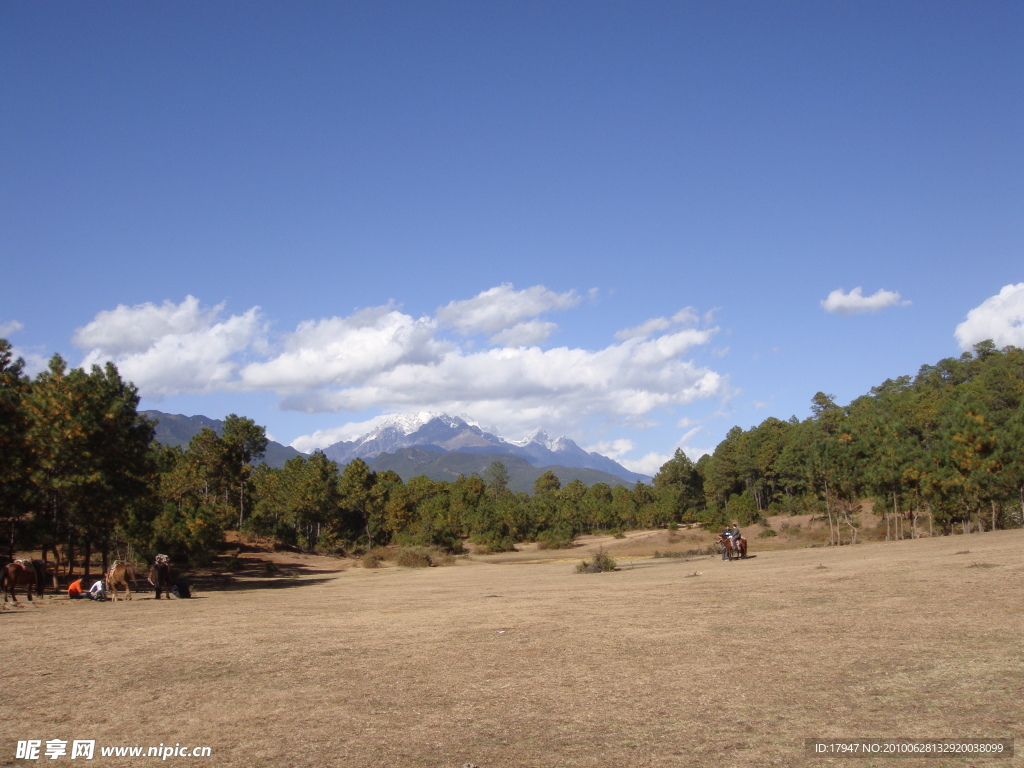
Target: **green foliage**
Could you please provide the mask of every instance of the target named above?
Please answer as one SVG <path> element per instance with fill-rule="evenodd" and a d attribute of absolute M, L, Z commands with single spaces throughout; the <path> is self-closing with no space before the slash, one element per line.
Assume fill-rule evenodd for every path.
<path fill-rule="evenodd" d="M 573 547 L 575 538 L 570 530 L 566 525 L 548 529 L 541 532 L 537 535 L 537 543 L 539 549 L 564 549 Z"/>
<path fill-rule="evenodd" d="M 470 540 L 487 553 L 496 553 L 516 551 L 516 543 L 514 539 L 508 536 L 504 536 L 496 534 L 479 534 Z"/>
<path fill-rule="evenodd" d="M 872 499 L 887 538 L 1021 526 L 1024 514 L 1024 350 L 981 343 L 970 353 L 921 368 L 917 375 L 888 380 L 844 407 L 822 391 L 813 395 L 809 419 L 769 419 L 747 430 L 735 426 L 713 452 L 695 463 L 678 449 L 649 485 L 563 484 L 551 471 L 536 479 L 532 496 L 510 490 L 508 469 L 494 461 L 482 477 L 472 475 L 445 482 L 419 477 L 405 483 L 392 471 L 374 473 L 358 458 L 341 470 L 321 453 L 290 459 L 282 469 L 254 465 L 268 444 L 262 427 L 232 413 L 221 435 L 204 429 L 184 449 L 154 446 L 152 425 L 139 415 L 136 388 L 122 380 L 114 366 L 72 369 L 57 355 L 41 374 L 30 380 L 5 339 L 0 341 L 0 520 L 15 549 L 107 553 L 130 544 L 142 553 L 166 552 L 179 561 L 206 562 L 217 552 L 229 527 L 312 551 L 339 553 L 394 544 L 440 561 L 459 552 L 467 538 L 488 551 L 510 551 L 517 542 L 534 540 L 544 548 L 568 548 L 582 534 L 697 523 L 712 529 L 737 521 L 743 527 L 776 513 L 823 515 L 831 544 L 855 541 L 862 524 L 857 512 L 861 500 Z"/>

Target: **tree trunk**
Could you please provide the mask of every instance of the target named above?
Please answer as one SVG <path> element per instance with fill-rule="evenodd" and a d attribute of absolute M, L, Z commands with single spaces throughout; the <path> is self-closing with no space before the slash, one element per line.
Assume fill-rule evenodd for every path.
<path fill-rule="evenodd" d="M 90 573 L 91 549 L 91 540 L 87 539 L 85 544 L 84 567 L 84 576 L 88 577 Z"/>
<path fill-rule="evenodd" d="M 61 562 L 59 551 L 57 548 L 56 544 L 51 545 L 51 550 L 54 555 L 55 565 L 52 574 L 52 587 L 57 590 L 58 587 L 58 575 Z M 43 556 L 44 564 L 46 561 L 46 551 L 44 547 Z"/>
<path fill-rule="evenodd" d="M 992 513 L 991 528 L 992 531 L 995 531 L 997 526 L 997 522 L 996 505 L 993 499 L 991 502 Z"/>
<path fill-rule="evenodd" d="M 848 511 L 846 511 L 845 516 L 846 522 L 850 529 L 851 537 L 851 545 L 856 544 L 857 540 L 857 531 L 856 527 L 853 522 L 851 513 Z"/>
<path fill-rule="evenodd" d="M 831 510 L 829 502 L 829 494 L 827 480 L 824 481 L 825 497 L 826 510 L 830 529 L 830 545 L 835 545 L 833 528 Z"/>

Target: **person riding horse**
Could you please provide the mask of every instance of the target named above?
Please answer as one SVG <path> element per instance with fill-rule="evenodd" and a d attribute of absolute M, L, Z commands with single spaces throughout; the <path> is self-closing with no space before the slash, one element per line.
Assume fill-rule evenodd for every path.
<path fill-rule="evenodd" d="M 731 527 L 726 527 L 722 532 L 719 539 L 722 549 L 722 560 L 730 560 L 737 556 L 744 558 L 746 557 L 746 542 L 742 537 L 737 523 L 734 522 Z"/>
<path fill-rule="evenodd" d="M 731 559 L 729 552 L 733 545 L 732 530 L 727 526 L 720 535 L 720 539 L 722 546 L 722 559 L 725 560 Z"/>

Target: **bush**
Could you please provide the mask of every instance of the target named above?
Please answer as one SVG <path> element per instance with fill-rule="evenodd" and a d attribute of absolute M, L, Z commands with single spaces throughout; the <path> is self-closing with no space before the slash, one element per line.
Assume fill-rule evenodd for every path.
<path fill-rule="evenodd" d="M 416 549 L 403 549 L 394 560 L 398 566 L 412 568 L 418 568 L 431 567 L 433 563 L 428 552 L 418 548 Z"/>
<path fill-rule="evenodd" d="M 768 538 L 775 537 L 777 534 L 775 530 L 770 527 L 766 527 L 758 533 L 758 538 Z"/>
<path fill-rule="evenodd" d="M 601 548 L 595 556 L 593 562 L 583 561 L 576 567 L 576 573 L 593 573 L 613 571 L 617 569 L 617 563 Z"/>
<path fill-rule="evenodd" d="M 361 559 L 362 568 L 378 568 L 384 559 L 381 555 L 376 552 L 371 551 L 364 554 Z"/>
<path fill-rule="evenodd" d="M 486 553 L 495 553 L 516 551 L 515 542 L 512 537 L 492 533 L 488 534 L 481 534 L 471 540 Z"/>

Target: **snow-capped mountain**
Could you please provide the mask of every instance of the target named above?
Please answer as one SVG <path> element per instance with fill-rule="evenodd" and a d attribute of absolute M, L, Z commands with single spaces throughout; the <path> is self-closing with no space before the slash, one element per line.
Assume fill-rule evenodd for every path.
<path fill-rule="evenodd" d="M 356 458 L 371 459 L 383 453 L 393 453 L 399 449 L 415 447 L 444 452 L 512 455 L 521 457 L 534 466 L 562 466 L 600 470 L 632 482 L 650 480 L 645 476 L 629 471 L 613 460 L 596 453 L 588 453 L 567 437 L 550 438 L 543 429 L 537 429 L 522 441 L 507 440 L 484 430 L 462 418 L 436 413 L 423 412 L 394 417 L 382 422 L 373 430 L 353 440 L 338 442 L 324 449 L 326 456 L 342 465 Z"/>

